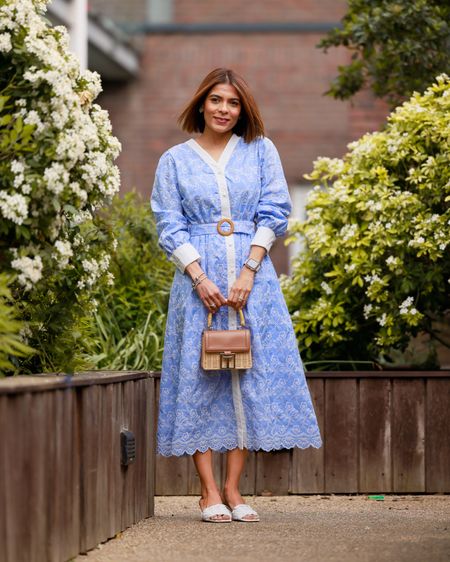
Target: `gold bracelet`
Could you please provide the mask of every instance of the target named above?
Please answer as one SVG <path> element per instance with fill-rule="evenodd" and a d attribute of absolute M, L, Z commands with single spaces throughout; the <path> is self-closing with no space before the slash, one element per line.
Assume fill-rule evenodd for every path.
<path fill-rule="evenodd" d="M 202 272 L 201 274 L 193 279 L 192 285 L 192 289 L 195 290 L 195 289 L 207 276 L 205 272 Z"/>

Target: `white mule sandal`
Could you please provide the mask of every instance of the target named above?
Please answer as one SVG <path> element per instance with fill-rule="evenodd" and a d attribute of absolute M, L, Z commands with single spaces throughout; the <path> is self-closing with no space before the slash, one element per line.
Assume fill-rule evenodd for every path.
<path fill-rule="evenodd" d="M 254 522 L 259 522 L 260 520 L 258 513 L 254 510 L 247 504 L 239 504 L 233 508 L 232 513 L 232 517 L 233 521 L 237 521 L 249 523 Z M 245 517 L 250 515 L 256 516 L 251 519 L 245 519 Z"/>
<path fill-rule="evenodd" d="M 230 523 L 232 520 L 232 515 L 229 509 L 223 504 L 216 504 L 205 508 L 202 511 L 202 520 L 206 522 L 219 523 Z M 226 519 L 215 519 L 214 516 L 218 516 L 220 515 L 229 517 Z"/>

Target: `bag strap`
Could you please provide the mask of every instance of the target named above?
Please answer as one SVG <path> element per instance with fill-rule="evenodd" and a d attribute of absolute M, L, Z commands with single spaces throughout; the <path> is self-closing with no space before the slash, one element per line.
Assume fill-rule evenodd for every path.
<path fill-rule="evenodd" d="M 245 320 L 244 315 L 242 309 L 241 309 L 238 310 L 240 319 L 240 325 L 241 327 L 245 327 Z M 208 329 L 211 329 L 212 327 L 212 319 L 213 315 L 210 311 L 208 314 L 207 325 Z"/>

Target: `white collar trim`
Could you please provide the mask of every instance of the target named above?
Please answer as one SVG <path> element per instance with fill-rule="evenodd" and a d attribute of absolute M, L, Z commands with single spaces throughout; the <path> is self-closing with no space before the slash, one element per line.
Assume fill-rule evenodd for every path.
<path fill-rule="evenodd" d="M 236 146 L 240 139 L 240 137 L 234 133 L 233 133 L 223 151 L 218 161 L 214 160 L 214 159 L 196 140 L 192 138 L 187 141 L 187 144 L 201 156 L 204 161 L 214 168 L 219 167 L 223 169 L 225 168 Z"/>

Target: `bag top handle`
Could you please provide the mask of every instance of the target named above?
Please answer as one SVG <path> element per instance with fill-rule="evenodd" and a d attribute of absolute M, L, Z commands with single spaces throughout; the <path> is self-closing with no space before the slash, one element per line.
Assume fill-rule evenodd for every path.
<path fill-rule="evenodd" d="M 244 315 L 242 309 L 241 309 L 238 310 L 240 319 L 240 325 L 241 327 L 245 327 L 245 320 Z M 207 325 L 208 329 L 211 329 L 212 327 L 212 319 L 213 315 L 210 311 L 208 314 Z"/>

